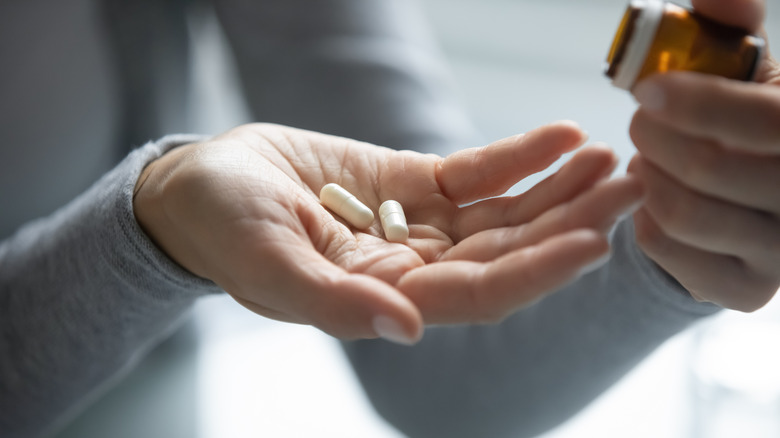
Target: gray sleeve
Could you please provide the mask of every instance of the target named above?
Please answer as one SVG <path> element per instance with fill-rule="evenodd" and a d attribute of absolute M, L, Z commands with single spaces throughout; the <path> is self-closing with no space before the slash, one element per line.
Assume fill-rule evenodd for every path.
<path fill-rule="evenodd" d="M 624 221 L 613 235 L 614 255 L 608 265 L 498 325 L 429 329 L 421 343 L 411 349 L 379 341 L 346 342 L 346 351 L 373 404 L 385 418 L 412 437 L 532 436 L 559 424 L 589 403 L 663 342 L 697 320 L 718 310 L 714 306 L 697 303 L 636 248 L 630 221 Z M 437 49 L 426 34 L 424 22 L 413 0 L 273 0 L 258 2 L 247 0 L 214 0 L 227 34 L 233 45 L 250 106 L 259 119 L 352 137 L 391 147 L 438 152 L 476 145 L 474 131 L 452 93 L 449 77 Z"/>
<path fill-rule="evenodd" d="M 476 131 L 455 97 L 453 82 L 441 59 L 441 54 L 429 33 L 417 0 L 212 0 L 235 55 L 248 104 L 257 119 L 361 140 L 393 148 L 435 152 L 477 145 Z"/>
<path fill-rule="evenodd" d="M 623 221 L 613 235 L 613 255 L 607 265 L 497 325 L 429 329 L 420 344 L 411 348 L 396 346 L 383 341 L 362 341 L 344 345 L 370 398 L 383 416 L 411 437 L 532 437 L 562 423 L 588 404 L 666 340 L 699 319 L 717 312 L 718 306 L 696 302 L 639 250 L 634 242 L 631 221 Z"/>
<path fill-rule="evenodd" d="M 157 249 L 136 223 L 132 209 L 132 194 L 136 180 L 144 166 L 170 148 L 200 139 L 193 136 L 170 136 L 135 151 L 82 195 L 52 215 L 29 224 L 0 244 L 0 437 L 36 436 L 54 429 L 80 410 L 116 378 L 131 367 L 150 348 L 171 330 L 197 297 L 220 291 L 213 283 L 193 276 L 178 266 Z"/>

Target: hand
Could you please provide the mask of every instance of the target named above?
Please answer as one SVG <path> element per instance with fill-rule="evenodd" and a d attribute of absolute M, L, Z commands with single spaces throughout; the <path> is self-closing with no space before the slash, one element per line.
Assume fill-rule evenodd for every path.
<path fill-rule="evenodd" d="M 420 339 L 424 324 L 494 321 L 574 279 L 584 269 L 609 255 L 605 233 L 620 214 L 640 200 L 642 188 L 635 177 L 605 181 L 616 163 L 615 155 L 602 146 L 584 148 L 555 174 L 520 196 L 483 199 L 501 194 L 523 177 L 546 168 L 564 153 L 574 149 L 586 140 L 583 132 L 569 123 L 557 123 L 483 147 L 463 150 L 445 158 L 406 151 L 395 151 L 351 140 L 274 125 L 255 124 L 238 127 L 207 142 L 179 147 L 149 165 L 139 179 L 134 205 L 140 225 L 169 256 L 196 275 L 213 280 L 245 307 L 269 318 L 313 325 L 339 338 L 367 338 L 379 336 L 408 344 Z M 340 184 L 375 211 L 383 200 L 394 199 L 403 204 L 411 233 L 406 245 L 385 241 L 378 218 L 368 230 L 356 230 L 323 207 L 317 198 L 320 188 L 331 181 Z"/>
<path fill-rule="evenodd" d="M 679 281 L 696 299 L 743 311 L 754 311 L 772 299 L 780 284 L 780 126 L 780 66 L 766 53 L 755 84 L 690 73 L 671 73 L 650 78 L 635 87 L 635 96 L 640 105 L 631 125 L 631 135 L 639 152 L 628 169 L 642 178 L 647 190 L 646 204 L 634 214 L 638 242 L 645 253 Z M 750 29 L 758 29 L 763 17 L 763 3 L 757 1 L 701 0 L 693 3 L 695 7 L 715 19 Z"/>

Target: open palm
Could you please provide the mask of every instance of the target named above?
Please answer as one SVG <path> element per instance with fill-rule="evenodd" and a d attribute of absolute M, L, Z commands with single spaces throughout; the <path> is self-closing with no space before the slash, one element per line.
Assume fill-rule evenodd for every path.
<path fill-rule="evenodd" d="M 397 151 L 347 139 L 274 125 L 257 124 L 238 127 L 207 142 L 185 146 L 165 155 L 146 170 L 136 200 L 136 215 L 144 228 L 164 251 L 191 272 L 215 281 L 243 305 L 258 313 L 279 320 L 312 324 L 335 336 L 347 338 L 383 336 L 400 342 L 419 339 L 423 324 L 494 322 L 574 279 L 583 269 L 609 254 L 605 232 L 620 214 L 639 200 L 642 188 L 631 177 L 604 181 L 615 165 L 615 156 L 603 147 L 584 148 L 555 174 L 522 195 L 498 197 L 518 181 L 545 168 L 584 141 L 584 133 L 570 123 L 557 123 L 483 147 L 460 151 L 445 158 L 408 151 Z M 377 219 L 368 229 L 358 231 L 319 203 L 318 194 L 323 185 L 334 182 L 343 186 L 375 212 L 384 200 L 394 199 L 403 205 L 410 229 L 408 242 L 388 243 Z"/>

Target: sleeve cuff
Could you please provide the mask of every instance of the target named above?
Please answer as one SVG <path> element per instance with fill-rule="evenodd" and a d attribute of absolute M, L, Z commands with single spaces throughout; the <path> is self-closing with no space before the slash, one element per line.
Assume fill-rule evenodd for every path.
<path fill-rule="evenodd" d="M 209 137 L 194 135 L 179 134 L 167 136 L 155 142 L 150 142 L 130 154 L 118 167 L 118 173 L 123 178 L 117 182 L 121 185 L 119 195 L 115 199 L 115 220 L 109 231 L 126 243 L 127 253 L 117 265 L 123 276 L 137 283 L 138 290 L 148 293 L 159 299 L 169 298 L 173 294 L 186 299 L 223 292 L 218 286 L 209 280 L 194 275 L 176 263 L 154 244 L 147 234 L 142 230 L 135 217 L 133 209 L 133 192 L 138 178 L 145 167 L 171 149 L 187 144 L 204 140 Z"/>

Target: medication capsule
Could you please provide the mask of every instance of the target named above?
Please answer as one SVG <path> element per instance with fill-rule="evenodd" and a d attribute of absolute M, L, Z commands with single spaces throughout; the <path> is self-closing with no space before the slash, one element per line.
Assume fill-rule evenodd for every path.
<path fill-rule="evenodd" d="M 731 79 L 748 81 L 752 79 L 760 62 L 765 45 L 764 40 L 741 29 L 721 24 L 694 11 L 663 0 L 631 0 L 618 28 L 608 55 L 606 73 L 616 87 L 630 91 L 636 83 L 653 74 L 677 70 L 693 71 L 721 76 Z"/>
<path fill-rule="evenodd" d="M 380 205 L 379 210 L 380 220 L 387 240 L 391 242 L 404 242 L 408 239 L 409 231 L 403 209 L 399 202 L 392 200 L 387 200 Z"/>
<path fill-rule="evenodd" d="M 322 204 L 340 216 L 356 228 L 361 229 L 366 229 L 373 223 L 374 215 L 372 211 L 364 204 L 358 200 L 355 196 L 339 185 L 334 183 L 329 183 L 322 187 L 320 194 L 320 200 Z"/>

